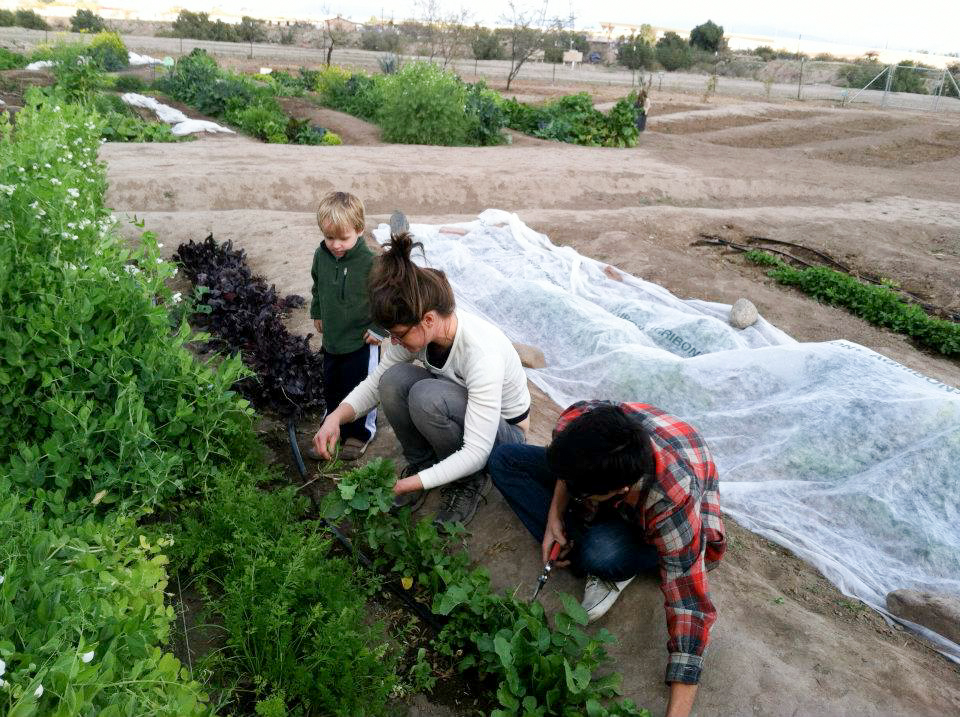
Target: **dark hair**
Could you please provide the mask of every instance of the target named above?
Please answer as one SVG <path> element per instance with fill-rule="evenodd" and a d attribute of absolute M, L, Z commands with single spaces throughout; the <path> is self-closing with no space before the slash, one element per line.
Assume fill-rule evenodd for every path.
<path fill-rule="evenodd" d="M 433 310 L 444 316 L 450 315 L 455 309 L 453 290 L 444 273 L 436 269 L 419 267 L 411 260 L 411 253 L 414 247 L 424 248 L 420 242 L 415 242 L 408 232 L 392 234 L 384 252 L 375 259 L 369 281 L 371 315 L 374 323 L 389 329 L 396 326 L 411 326 L 419 323 L 427 312 Z"/>
<path fill-rule="evenodd" d="M 573 420 L 556 435 L 546 450 L 546 457 L 549 468 L 559 478 L 566 482 L 568 490 L 575 496 L 599 495 L 611 492 L 633 484 L 645 477 L 650 478 L 654 472 L 654 463 L 649 435 L 638 417 L 627 413 L 618 405 L 604 403 L 588 410 Z"/>

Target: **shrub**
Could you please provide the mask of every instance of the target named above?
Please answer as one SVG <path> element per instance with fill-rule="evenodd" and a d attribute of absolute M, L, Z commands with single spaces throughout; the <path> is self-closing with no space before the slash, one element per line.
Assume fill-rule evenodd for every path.
<path fill-rule="evenodd" d="M 234 97 L 229 100 L 224 117 L 228 122 L 235 125 L 248 134 L 270 143 L 287 143 L 286 127 L 288 119 L 275 102 L 260 101 L 254 104 L 248 104 L 238 97 Z"/>
<path fill-rule="evenodd" d="M 328 68 L 322 71 L 317 85 L 321 100 L 325 104 L 336 109 L 370 121 L 375 121 L 382 107 L 385 76 L 372 77 L 361 73 L 348 75 L 339 68 Z"/>
<path fill-rule="evenodd" d="M 504 58 L 504 51 L 500 37 L 495 31 L 481 26 L 477 24 L 471 31 L 470 44 L 473 57 L 477 60 L 498 60 Z"/>
<path fill-rule="evenodd" d="M 382 74 L 394 74 L 399 70 L 402 64 L 402 61 L 398 54 L 390 54 L 378 58 L 378 64 Z"/>
<path fill-rule="evenodd" d="M 171 70 L 155 84 L 158 88 L 176 99 L 197 108 L 200 112 L 217 117 L 224 116 L 227 111 L 229 102 L 234 101 L 237 107 L 252 106 L 257 100 L 270 94 L 262 88 L 258 88 L 251 80 L 221 71 L 214 60 L 204 50 L 197 48 L 188 55 L 179 59 Z"/>
<path fill-rule="evenodd" d="M 654 47 L 644 37 L 632 35 L 628 39 L 621 38 L 617 46 L 617 57 L 618 63 L 634 71 L 645 68 L 650 68 L 654 64 L 656 55 Z"/>
<path fill-rule="evenodd" d="M 22 9 L 18 9 L 15 13 L 14 25 L 28 29 L 43 30 L 50 30 L 49 25 L 42 17 L 32 10 Z"/>
<path fill-rule="evenodd" d="M 84 101 L 88 99 L 97 88 L 103 86 L 105 79 L 99 68 L 87 55 L 87 48 L 79 44 L 69 43 L 64 43 L 56 45 L 49 49 L 49 57 L 55 63 L 52 68 L 58 90 L 71 100 Z"/>
<path fill-rule="evenodd" d="M 689 44 L 674 32 L 667 32 L 656 44 L 656 54 L 657 60 L 668 72 L 689 67 L 693 61 L 693 56 Z"/>
<path fill-rule="evenodd" d="M 838 72 L 837 78 L 843 87 L 860 88 L 868 87 L 875 90 L 882 90 L 886 88 L 887 75 L 879 76 L 887 66 L 880 63 L 874 58 L 859 60 L 854 64 L 844 65 Z M 895 69 L 890 88 L 892 92 L 907 92 L 921 94 L 928 94 L 923 72 L 917 70 L 929 69 L 927 66 L 906 61 Z"/>
<path fill-rule="evenodd" d="M 16 25 L 16 17 L 13 11 L 6 9 L 0 9 L 0 27 L 8 27 Z"/>
<path fill-rule="evenodd" d="M 137 75 L 127 74 L 117 76 L 114 83 L 114 88 L 118 91 L 122 92 L 141 93 L 147 88 L 147 83 Z"/>
<path fill-rule="evenodd" d="M 389 142 L 416 144 L 461 145 L 466 142 L 468 127 L 464 111 L 466 99 L 465 87 L 452 73 L 446 72 L 431 63 L 417 62 L 406 66 L 393 75 L 385 76 L 383 83 L 383 103 L 379 117 L 384 139 Z"/>
<path fill-rule="evenodd" d="M 0 70 L 19 69 L 25 67 L 28 63 L 27 57 L 21 54 L 13 52 L 4 48 L 0 48 Z"/>
<path fill-rule="evenodd" d="M 113 32 L 101 32 L 92 39 L 89 50 L 89 55 L 99 67 L 107 71 L 114 71 L 122 69 L 129 65 L 129 54 L 127 48 L 118 34 Z"/>
<path fill-rule="evenodd" d="M 507 122 L 507 117 L 501 105 L 501 98 L 496 92 L 488 88 L 483 80 L 468 86 L 465 108 L 468 123 L 466 139 L 467 144 L 478 146 L 490 146 L 505 143 L 505 137 L 502 131 Z"/>
<path fill-rule="evenodd" d="M 716 24 L 709 20 L 705 23 L 694 27 L 690 34 L 690 46 L 712 53 L 718 52 L 726 46 L 724 39 L 723 27 Z"/>
<path fill-rule="evenodd" d="M 74 16 L 70 18 L 71 31 L 77 33 L 97 33 L 108 30 L 103 18 L 88 9 L 78 9 Z"/>

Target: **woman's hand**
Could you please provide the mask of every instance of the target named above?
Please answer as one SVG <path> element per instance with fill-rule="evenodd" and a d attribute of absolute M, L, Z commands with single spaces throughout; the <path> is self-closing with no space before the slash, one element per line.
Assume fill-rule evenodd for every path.
<path fill-rule="evenodd" d="M 381 345 L 382 339 L 378 336 L 369 330 L 367 330 L 364 335 L 364 340 L 366 344 L 371 345 Z"/>
<path fill-rule="evenodd" d="M 407 493 L 423 489 L 423 485 L 419 475 L 414 475 L 398 480 L 393 487 L 394 494 L 398 496 Z"/>
<path fill-rule="evenodd" d="M 340 438 L 340 424 L 336 417 L 331 413 L 325 420 L 313 438 L 313 444 L 315 449 L 324 459 L 329 460 Z"/>

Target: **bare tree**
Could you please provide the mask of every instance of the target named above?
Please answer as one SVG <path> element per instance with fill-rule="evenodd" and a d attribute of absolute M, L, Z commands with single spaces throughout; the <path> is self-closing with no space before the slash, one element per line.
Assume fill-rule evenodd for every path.
<path fill-rule="evenodd" d="M 467 9 L 462 7 L 457 11 L 452 11 L 443 18 L 440 24 L 438 42 L 438 51 L 443 60 L 443 67 L 446 68 L 450 62 L 458 57 L 464 56 L 468 42 L 470 30 L 468 26 L 472 13 Z"/>
<path fill-rule="evenodd" d="M 509 13 L 503 17 L 504 22 L 510 25 L 507 34 L 511 65 L 507 80 L 506 88 L 508 92 L 512 82 L 519 73 L 524 63 L 530 59 L 542 46 L 543 30 L 546 21 L 547 1 L 545 0 L 541 9 L 537 10 L 518 7 L 515 2 L 511 0 L 509 4 Z"/>
<path fill-rule="evenodd" d="M 323 36 L 323 42 L 327 49 L 325 63 L 329 67 L 333 51 L 336 46 L 344 47 L 348 43 L 350 32 L 346 30 L 339 16 L 336 18 L 329 18 L 324 21 Z"/>

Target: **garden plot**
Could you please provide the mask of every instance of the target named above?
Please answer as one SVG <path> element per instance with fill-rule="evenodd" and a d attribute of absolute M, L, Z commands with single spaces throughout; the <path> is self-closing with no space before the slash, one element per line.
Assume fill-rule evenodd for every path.
<path fill-rule="evenodd" d="M 472 223 L 460 225 L 466 236 L 422 224 L 412 227 L 434 265 L 444 269 L 456 288 L 459 302 L 501 326 L 511 339 L 541 347 L 549 367 L 529 372 L 530 379 L 562 406 L 589 398 L 650 402 L 699 426 L 712 447 L 720 470 L 725 510 L 746 526 L 810 560 L 842 590 L 884 613 L 886 593 L 905 587 L 960 594 L 960 532 L 951 516 L 952 486 L 960 477 L 955 457 L 960 451 L 960 391 L 910 370 L 856 344 L 843 341 L 801 345 L 763 320 L 740 332 L 724 321 L 730 308 L 716 303 L 678 299 L 660 287 L 623 274 L 617 281 L 604 272 L 604 265 L 554 245 L 509 213 L 489 210 Z M 955 659 L 960 659 L 960 646 L 913 625 Z M 375 236 L 386 242 L 389 230 L 382 224 Z"/>
<path fill-rule="evenodd" d="M 792 109 L 785 109 L 778 105 L 758 104 L 736 104 L 714 108 L 675 113 L 663 118 L 656 117 L 656 113 L 651 111 L 651 130 L 667 134 L 690 134 L 717 131 L 734 128 L 750 126 L 775 120 L 790 120 L 816 117 L 822 115 L 823 111 Z"/>
<path fill-rule="evenodd" d="M 884 115 L 868 114 L 868 115 L 831 122 L 785 124 L 766 131 L 733 133 L 720 137 L 711 138 L 711 143 L 736 147 L 773 149 L 869 135 L 898 129 L 906 126 L 905 120 Z"/>

